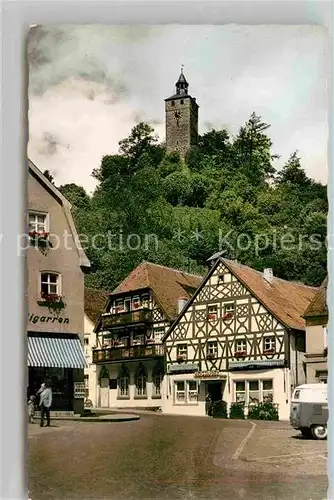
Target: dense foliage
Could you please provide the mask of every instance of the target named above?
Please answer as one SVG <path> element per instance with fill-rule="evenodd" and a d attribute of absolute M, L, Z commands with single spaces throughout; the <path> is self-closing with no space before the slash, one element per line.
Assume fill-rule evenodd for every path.
<path fill-rule="evenodd" d="M 196 273 L 206 273 L 206 259 L 219 250 L 225 250 L 224 255 L 260 270 L 266 267 L 272 267 L 275 275 L 286 279 L 319 285 L 326 276 L 327 188 L 307 177 L 296 152 L 292 153 L 285 165 L 278 171 L 274 165 L 278 155 L 273 153 L 271 140 L 267 134 L 269 126 L 253 113 L 247 123 L 241 127 L 236 137 L 232 138 L 226 130 L 213 130 L 199 137 L 198 145 L 192 149 L 183 161 L 178 154 L 165 154 L 164 144 L 160 144 L 152 129 L 147 124 L 141 123 L 134 127 L 129 136 L 120 142 L 119 154 L 104 156 L 100 165 L 91 173 L 99 183 L 92 197 L 88 196 L 83 188 L 74 184 L 60 186 L 61 190 L 73 205 L 74 217 L 86 251 L 96 271 L 87 277 L 87 285 L 112 290 L 142 259 Z"/>

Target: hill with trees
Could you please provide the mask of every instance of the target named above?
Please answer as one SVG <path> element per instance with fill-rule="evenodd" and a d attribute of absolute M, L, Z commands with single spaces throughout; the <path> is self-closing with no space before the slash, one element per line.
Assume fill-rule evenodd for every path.
<path fill-rule="evenodd" d="M 140 123 L 134 127 L 128 137 L 119 142 L 119 154 L 105 156 L 91 174 L 99 183 L 91 198 L 80 185 L 69 184 L 58 187 L 72 204 L 78 231 L 83 237 L 82 243 L 94 267 L 94 272 L 87 277 L 87 285 L 112 291 L 136 265 L 145 260 L 195 273 L 206 273 L 207 259 L 220 249 L 225 256 L 260 270 L 271 266 L 275 275 L 285 279 L 299 281 L 312 285 L 320 285 L 327 272 L 327 250 L 326 245 L 328 204 L 326 187 L 307 176 L 297 152 L 293 152 L 284 166 L 278 170 L 275 166 L 278 155 L 272 151 L 272 143 L 268 134 L 269 125 L 253 113 L 234 138 L 225 130 L 212 130 L 199 137 L 198 145 L 191 150 L 183 161 L 177 153 L 166 155 L 164 146 L 149 125 Z"/>

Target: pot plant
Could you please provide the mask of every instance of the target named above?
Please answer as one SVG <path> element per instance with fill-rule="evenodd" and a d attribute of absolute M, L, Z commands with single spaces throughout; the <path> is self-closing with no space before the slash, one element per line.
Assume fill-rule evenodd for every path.
<path fill-rule="evenodd" d="M 244 350 L 242 351 L 235 351 L 234 356 L 236 358 L 242 358 L 247 356 L 247 352 Z"/>
<path fill-rule="evenodd" d="M 64 309 L 66 306 L 62 296 L 53 293 L 49 294 L 45 293 L 46 292 L 41 292 L 41 300 L 38 301 L 38 305 L 42 307 L 46 307 L 48 308 L 50 312 L 56 313 L 56 314 L 60 312 L 60 310 Z"/>

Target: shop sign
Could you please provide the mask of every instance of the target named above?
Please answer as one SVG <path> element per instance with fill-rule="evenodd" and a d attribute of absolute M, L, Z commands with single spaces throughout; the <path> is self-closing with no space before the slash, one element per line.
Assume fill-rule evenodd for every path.
<path fill-rule="evenodd" d="M 194 374 L 194 378 L 199 379 L 204 379 L 202 380 L 211 379 L 225 379 L 226 377 L 226 373 L 220 371 L 214 370 L 210 371 L 201 371 L 197 372 Z"/>
<path fill-rule="evenodd" d="M 169 365 L 168 368 L 168 373 L 182 372 L 187 371 L 185 372 L 197 371 L 198 369 L 198 365 L 193 363 L 180 363 L 182 364 Z"/>
<path fill-rule="evenodd" d="M 29 313 L 29 322 L 31 322 L 34 324 L 39 323 L 37 322 L 44 323 L 55 323 L 68 324 L 69 322 L 69 318 L 64 318 L 56 316 L 42 316 L 36 315 L 32 313 Z"/>
<path fill-rule="evenodd" d="M 85 398 L 85 383 L 83 382 L 75 382 L 74 385 L 74 398 L 77 399 Z"/>

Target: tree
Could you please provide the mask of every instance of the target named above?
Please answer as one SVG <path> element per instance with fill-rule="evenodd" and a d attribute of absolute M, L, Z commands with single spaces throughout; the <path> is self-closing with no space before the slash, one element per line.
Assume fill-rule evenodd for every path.
<path fill-rule="evenodd" d="M 52 175 L 49 170 L 45 170 L 43 173 L 44 176 L 54 185 L 55 185 L 55 181 L 53 176 Z"/>
<path fill-rule="evenodd" d="M 283 166 L 282 170 L 278 173 L 277 178 L 278 184 L 282 185 L 303 187 L 304 186 L 310 186 L 310 181 L 300 163 L 300 159 L 297 155 L 296 151 L 291 154 L 287 163 Z"/>

